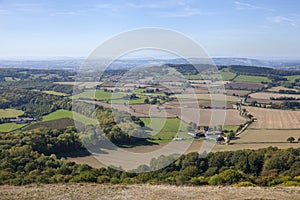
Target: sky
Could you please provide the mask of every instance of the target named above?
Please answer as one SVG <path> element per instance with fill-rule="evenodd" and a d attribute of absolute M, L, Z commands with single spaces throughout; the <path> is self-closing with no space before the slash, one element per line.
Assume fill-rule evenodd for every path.
<path fill-rule="evenodd" d="M 300 0 L 294 0 L 164 0 L 139 1 L 127 0 L 114 0 L 108 1 L 84 0 L 0 0 L 0 58 L 39 57 L 60 57 L 64 56 L 75 57 L 87 57 L 99 45 L 108 39 L 125 31 L 147 27 L 154 27 L 175 30 L 193 39 L 204 48 L 209 55 L 215 57 L 238 57 L 261 58 L 300 58 Z"/>

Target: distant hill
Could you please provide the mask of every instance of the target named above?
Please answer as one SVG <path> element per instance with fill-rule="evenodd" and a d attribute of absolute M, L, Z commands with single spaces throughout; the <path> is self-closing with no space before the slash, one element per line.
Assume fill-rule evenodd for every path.
<path fill-rule="evenodd" d="M 22 68 L 45 69 L 54 69 L 77 70 L 85 62 L 85 58 L 69 58 L 61 57 L 63 58 L 43 59 L 0 59 L 0 68 Z M 289 69 L 300 70 L 300 59 L 296 60 L 286 59 L 252 59 L 248 58 L 222 57 L 211 58 L 215 65 L 221 66 L 238 65 L 250 66 L 265 67 L 269 67 L 283 69 Z M 184 58 L 172 59 L 139 58 L 134 58 L 132 59 L 119 59 L 114 62 L 110 65 L 110 68 L 119 69 L 127 69 L 144 65 L 150 65 L 157 64 L 155 65 L 170 64 L 189 64 Z M 211 62 L 211 59 L 205 59 L 189 58 L 189 60 L 194 64 L 206 64 Z M 99 60 L 96 65 L 98 66 L 105 62 Z"/>

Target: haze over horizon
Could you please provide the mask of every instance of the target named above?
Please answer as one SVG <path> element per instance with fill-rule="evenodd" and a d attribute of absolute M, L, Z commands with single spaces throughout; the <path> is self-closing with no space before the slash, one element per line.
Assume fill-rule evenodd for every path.
<path fill-rule="evenodd" d="M 299 12 L 300 2 L 293 0 L 282 1 L 278 0 L 226 0 L 198 1 L 194 0 L 160 1 L 126 1 L 122 0 L 114 1 L 98 1 L 94 0 L 80 1 L 46 1 L 28 0 L 24 1 L 16 0 L 1 0 L 0 5 L 1 43 L 0 58 L 22 58 L 87 57 L 97 46 L 114 35 L 137 28 L 150 27 L 164 28 L 174 30 L 189 36 L 201 45 L 211 57 L 236 57 L 259 58 L 299 58 L 300 46 L 300 16 Z"/>

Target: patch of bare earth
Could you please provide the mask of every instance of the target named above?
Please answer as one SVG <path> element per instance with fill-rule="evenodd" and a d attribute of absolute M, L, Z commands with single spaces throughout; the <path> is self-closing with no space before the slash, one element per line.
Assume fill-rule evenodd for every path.
<path fill-rule="evenodd" d="M 74 199 L 79 200 L 83 199 L 88 200 L 96 199 L 103 200 L 124 200 L 128 199 L 133 200 L 155 200 L 159 199 L 166 200 L 179 200 L 183 199 L 187 200 L 202 199 L 216 200 L 229 199 L 233 200 L 237 199 L 241 200 L 252 199 L 260 200 L 265 199 L 271 200 L 272 199 L 285 199 L 294 200 L 299 199 L 300 193 L 300 187 L 288 187 L 284 188 L 278 187 L 269 188 L 255 187 L 224 187 L 218 186 L 214 187 L 210 186 L 195 187 L 191 186 L 185 186 L 155 185 L 111 185 L 89 184 L 58 184 L 44 185 L 10 186 L 5 185 L 0 187 L 0 199 L 4 200 L 13 199 L 29 199 L 33 200 L 38 199 L 57 200 L 55 199 L 64 200 Z"/>

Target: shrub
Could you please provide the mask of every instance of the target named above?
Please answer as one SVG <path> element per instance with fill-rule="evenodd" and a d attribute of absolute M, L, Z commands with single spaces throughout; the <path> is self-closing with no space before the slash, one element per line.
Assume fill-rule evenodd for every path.
<path fill-rule="evenodd" d="M 244 181 L 245 182 L 241 182 L 234 184 L 233 185 L 233 186 L 240 187 L 255 187 L 256 185 L 250 182 Z"/>

